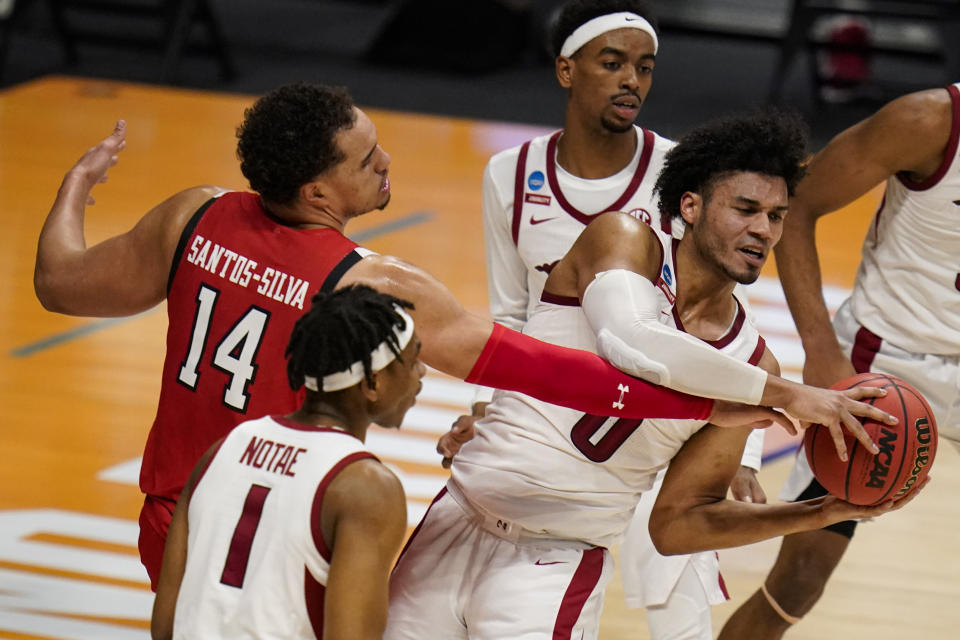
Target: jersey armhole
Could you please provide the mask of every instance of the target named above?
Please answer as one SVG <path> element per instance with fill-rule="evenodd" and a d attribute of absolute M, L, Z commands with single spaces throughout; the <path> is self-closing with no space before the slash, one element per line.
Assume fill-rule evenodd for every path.
<path fill-rule="evenodd" d="M 219 196 L 215 196 L 206 201 L 191 217 L 182 231 L 172 260 L 166 290 L 168 296 L 181 259 L 188 242 L 200 220 L 204 214 L 214 202 L 218 200 Z"/>
<path fill-rule="evenodd" d="M 364 257 L 354 248 L 342 258 L 338 264 L 332 269 L 320 287 L 320 291 L 327 292 L 332 292 L 347 271 Z"/>
<path fill-rule="evenodd" d="M 328 487 L 333 480 L 345 467 L 358 460 L 367 459 L 379 460 L 376 456 L 367 451 L 358 451 L 344 457 L 330 469 L 320 482 L 315 492 L 310 515 L 311 532 L 315 547 L 325 561 L 330 564 L 332 557 L 332 552 L 323 537 L 322 530 L 322 504 L 324 495 Z"/>

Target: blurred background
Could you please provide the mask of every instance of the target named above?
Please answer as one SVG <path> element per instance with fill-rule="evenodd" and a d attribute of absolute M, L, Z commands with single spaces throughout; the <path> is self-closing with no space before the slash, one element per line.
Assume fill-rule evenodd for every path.
<path fill-rule="evenodd" d="M 553 56 L 547 43 L 548 25 L 560 0 L 87 0 L 0 0 L 0 84 L 7 86 L 51 73 L 98 77 L 157 84 L 257 94 L 289 81 L 304 80 L 347 85 L 361 105 L 397 110 L 553 126 L 562 126 L 564 98 L 553 77 Z M 960 79 L 960 0 L 655 0 L 649 3 L 660 22 L 662 37 L 652 91 L 639 123 L 671 138 L 715 114 L 774 101 L 800 109 L 811 123 L 815 146 L 893 97 L 913 90 L 946 84 Z"/>

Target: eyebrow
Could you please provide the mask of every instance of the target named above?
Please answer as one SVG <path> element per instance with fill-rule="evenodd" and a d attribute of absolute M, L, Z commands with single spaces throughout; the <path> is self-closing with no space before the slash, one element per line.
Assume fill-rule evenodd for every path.
<path fill-rule="evenodd" d="M 598 55 L 603 55 L 610 54 L 619 56 L 625 58 L 627 57 L 626 53 L 621 49 L 614 47 L 610 46 L 606 46 L 601 49 Z M 654 60 L 656 59 L 656 54 L 651 53 L 641 55 L 641 59 Z"/>
<path fill-rule="evenodd" d="M 759 208 L 761 208 L 761 204 L 759 201 L 743 196 L 734 196 L 734 200 L 746 204 Z M 789 205 L 782 205 L 771 208 L 774 210 L 787 210 Z"/>

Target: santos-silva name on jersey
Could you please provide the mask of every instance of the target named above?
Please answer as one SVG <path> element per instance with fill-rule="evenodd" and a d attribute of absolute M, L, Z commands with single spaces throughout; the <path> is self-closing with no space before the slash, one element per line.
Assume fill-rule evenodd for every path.
<path fill-rule="evenodd" d="M 243 287 L 248 287 L 252 281 L 257 283 L 256 292 L 266 297 L 302 310 L 310 286 L 309 282 L 268 266 L 260 271 L 258 262 L 209 240 L 198 234 L 194 237 L 186 260 L 210 273 Z"/>

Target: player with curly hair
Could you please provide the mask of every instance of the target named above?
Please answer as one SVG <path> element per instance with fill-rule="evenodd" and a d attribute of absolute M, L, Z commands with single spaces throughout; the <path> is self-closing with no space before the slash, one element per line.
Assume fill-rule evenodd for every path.
<path fill-rule="evenodd" d="M 118 121 L 113 134 L 88 151 L 66 175 L 40 235 L 34 280 L 37 296 L 47 309 L 74 315 L 115 316 L 137 313 L 167 300 L 167 342 L 157 414 L 145 448 L 139 483 L 146 497 L 140 518 L 140 554 L 155 587 L 166 532 L 176 500 L 194 464 L 211 444 L 248 417 L 288 412 L 299 406 L 300 397 L 285 384 L 282 354 L 291 329 L 314 293 L 358 282 L 416 304 L 412 314 L 423 342 L 422 360 L 447 374 L 494 387 L 513 389 L 581 410 L 633 417 L 707 417 L 737 425 L 744 410 L 650 385 L 617 370 L 593 354 L 548 345 L 467 312 L 442 283 L 412 264 L 361 248 L 344 235 L 345 225 L 353 218 L 386 205 L 390 198 L 389 157 L 379 143 L 375 125 L 344 91 L 304 84 L 282 87 L 261 97 L 247 112 L 239 131 L 239 154 L 246 176 L 259 192 L 235 192 L 204 185 L 179 192 L 146 213 L 130 231 L 87 248 L 84 236 L 84 213 L 93 187 L 103 180 L 125 145 L 126 125 Z M 878 411 L 844 397 L 829 405 L 812 403 L 809 392 L 771 380 L 770 388 L 782 388 L 787 404 L 817 422 L 833 423 L 852 418 L 850 411 L 878 416 Z M 614 410 L 619 385 L 630 385 L 631 395 Z M 750 407 L 749 414 L 781 420 L 775 412 Z M 556 371 L 577 371 L 579 376 L 555 376 Z"/>
<path fill-rule="evenodd" d="M 893 505 L 863 508 L 831 498 L 786 506 L 742 503 L 725 499 L 751 426 L 722 430 L 703 421 L 611 419 L 554 406 L 514 392 L 498 392 L 477 426 L 477 437 L 467 442 L 453 460 L 451 480 L 436 498 L 403 552 L 391 580 L 387 640 L 412 640 L 428 629 L 434 638 L 596 638 L 604 590 L 613 569 L 607 547 L 623 535 L 639 499 L 662 468 L 669 466 L 648 525 L 655 545 L 664 554 L 684 554 L 744 544 L 849 518 L 851 513 L 880 515 Z M 721 394 L 764 393 L 765 379 L 775 377 L 779 367 L 733 293 L 736 284 L 754 281 L 780 234 L 789 194 L 803 172 L 804 136 L 796 118 L 767 112 L 718 121 L 689 134 L 668 154 L 659 186 L 680 202 L 670 204 L 688 228 L 679 242 L 626 213 L 605 213 L 592 222 L 551 272 L 540 301 L 524 328 L 525 333 L 566 346 L 594 349 L 619 366 L 679 388 L 711 387 Z"/>

